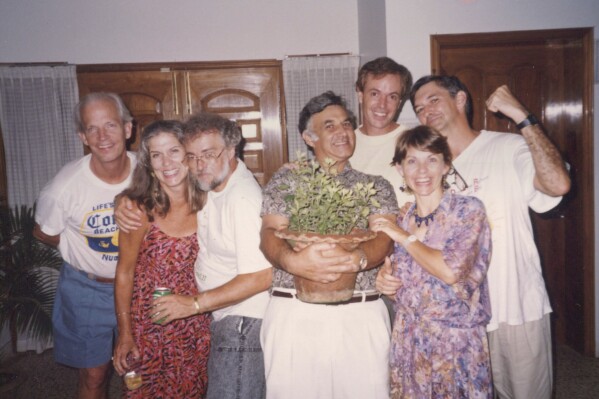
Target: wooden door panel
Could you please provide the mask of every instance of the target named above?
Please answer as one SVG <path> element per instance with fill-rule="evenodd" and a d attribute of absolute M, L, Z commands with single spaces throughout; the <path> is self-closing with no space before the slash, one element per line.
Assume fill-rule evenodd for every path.
<path fill-rule="evenodd" d="M 241 126 L 245 142 L 243 157 L 261 185 L 265 184 L 279 167 L 287 161 L 287 149 L 281 102 L 282 90 L 280 66 L 266 66 L 262 67 L 252 67 L 220 69 L 205 69 L 186 72 L 186 95 L 189 107 L 186 112 L 193 113 L 200 110 L 220 114 L 235 121 Z"/>
<path fill-rule="evenodd" d="M 7 183 L 6 160 L 4 148 L 4 143 L 2 135 L 2 131 L 0 128 L 0 208 L 8 207 L 8 188 Z"/>
<path fill-rule="evenodd" d="M 470 89 L 474 105 L 474 128 L 519 133 L 511 120 L 486 111 L 485 100 L 500 85 L 507 84 L 515 95 L 541 120 L 549 136 L 571 166 L 572 188 L 557 208 L 543 215 L 532 214 L 535 235 L 543 266 L 544 275 L 553 308 L 554 332 L 557 342 L 567 344 L 584 353 L 594 354 L 594 248 L 592 104 L 592 59 L 593 39 L 592 28 L 543 31 L 511 32 L 453 35 L 436 35 L 431 37 L 433 73 L 457 75 Z"/>
<path fill-rule="evenodd" d="M 80 96 L 96 91 L 111 92 L 119 94 L 132 115 L 134 119 L 134 132 L 128 146 L 129 150 L 137 150 L 139 143 L 139 136 L 144 127 L 153 121 L 165 119 L 181 119 L 181 112 L 180 95 L 176 86 L 177 72 L 143 71 L 127 71 L 123 72 L 78 72 L 78 81 Z"/>

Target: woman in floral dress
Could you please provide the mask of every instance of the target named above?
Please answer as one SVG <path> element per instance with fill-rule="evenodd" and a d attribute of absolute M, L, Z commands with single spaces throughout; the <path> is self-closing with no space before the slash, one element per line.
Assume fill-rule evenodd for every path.
<path fill-rule="evenodd" d="M 185 150 L 182 144 L 182 125 L 176 121 L 157 121 L 144 128 L 132 184 L 123 194 L 131 199 L 143 212 L 142 228 L 129 232 L 120 231 L 119 258 L 117 266 L 115 288 L 115 300 L 119 334 L 113 360 L 116 371 L 121 375 L 128 371 L 127 354 L 141 361 L 142 386 L 134 390 L 125 390 L 126 398 L 204 398 L 207 387 L 207 364 L 209 348 L 209 315 L 203 314 L 175 320 L 154 310 L 153 293 L 156 287 L 169 288 L 174 296 L 191 299 L 198 294 L 194 276 L 194 265 L 198 250 L 196 212 L 204 205 L 205 195 L 196 186 L 184 162 Z"/>
<path fill-rule="evenodd" d="M 374 220 L 373 230 L 385 232 L 396 242 L 392 262 L 388 257 L 377 279 L 377 288 L 385 294 L 394 296 L 396 313 L 390 354 L 391 398 L 492 398 L 492 388 L 488 344 L 485 328 L 491 313 L 486 275 L 491 255 L 491 234 L 483 204 L 476 198 L 456 195 L 444 190 L 444 181 L 448 174 L 459 177 L 451 165 L 451 155 L 446 139 L 433 129 L 425 126 L 419 126 L 402 134 L 398 140 L 393 161 L 409 189 L 414 193 L 416 202 L 397 225 L 384 219 Z M 393 277 L 385 276 L 391 268 Z"/>

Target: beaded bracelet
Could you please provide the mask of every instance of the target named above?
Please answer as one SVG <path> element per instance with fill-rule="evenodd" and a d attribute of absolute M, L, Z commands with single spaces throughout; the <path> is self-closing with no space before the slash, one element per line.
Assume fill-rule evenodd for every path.
<path fill-rule="evenodd" d="M 130 314 L 130 312 L 129 311 L 126 311 L 117 313 L 116 314 L 117 317 L 124 315 Z"/>

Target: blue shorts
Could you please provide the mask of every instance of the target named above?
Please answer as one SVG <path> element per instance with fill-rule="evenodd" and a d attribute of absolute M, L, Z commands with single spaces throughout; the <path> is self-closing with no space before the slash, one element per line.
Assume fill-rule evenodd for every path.
<path fill-rule="evenodd" d="M 54 353 L 56 362 L 77 368 L 91 368 L 100 366 L 109 362 L 112 356 L 113 344 L 117 326 L 114 308 L 114 283 L 102 283 L 92 280 L 65 262 L 61 269 L 53 312 Z"/>

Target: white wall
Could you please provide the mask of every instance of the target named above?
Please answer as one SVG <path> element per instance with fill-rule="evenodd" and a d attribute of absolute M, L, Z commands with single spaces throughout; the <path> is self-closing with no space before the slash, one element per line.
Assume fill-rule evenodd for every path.
<path fill-rule="evenodd" d="M 358 0 L 359 47 L 361 56 L 360 65 L 379 57 L 383 56 L 387 54 L 386 23 L 386 15 L 385 0 Z"/>
<path fill-rule="evenodd" d="M 270 58 L 282 59 L 285 55 L 296 54 L 342 52 L 358 53 L 358 33 L 357 0 L 177 0 L 173 1 L 155 0 L 0 0 L 0 62 L 37 62 L 64 61 L 75 64 L 102 63 L 263 59 Z"/>
<path fill-rule="evenodd" d="M 396 0 L 386 0 L 387 30 L 387 54 L 410 69 L 415 80 L 422 76 L 430 73 L 430 34 L 439 34 L 506 31 L 587 27 L 595 27 L 595 38 L 599 37 L 599 1 L 593 0 L 428 0 L 421 1 Z M 599 199 L 599 172 L 595 167 L 595 235 L 596 265 L 595 269 L 596 289 L 595 301 L 596 339 L 596 354 L 599 358 L 599 209 L 596 204 Z M 599 85 L 595 83 L 595 160 L 599 160 L 599 139 L 597 139 L 599 130 Z M 407 124 L 417 123 L 410 106 L 404 108 L 400 120 Z"/>
<path fill-rule="evenodd" d="M 441 34 L 545 29 L 584 27 L 594 27 L 596 31 L 595 36 L 599 38 L 599 1 L 595 0 L 432 0 L 417 1 L 401 0 L 386 0 L 387 22 L 387 54 L 410 69 L 415 80 L 424 75 L 430 74 L 430 34 Z M 415 120 L 411 107 L 405 107 L 400 119 Z"/>

